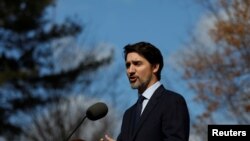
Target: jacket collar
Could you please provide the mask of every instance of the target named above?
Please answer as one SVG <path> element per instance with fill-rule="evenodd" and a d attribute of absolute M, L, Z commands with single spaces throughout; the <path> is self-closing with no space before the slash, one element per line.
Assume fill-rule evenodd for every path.
<path fill-rule="evenodd" d="M 150 114 L 150 113 L 158 103 L 159 98 L 161 97 L 165 88 L 164 88 L 162 84 L 161 86 L 159 86 L 153 94 L 146 107 L 145 108 L 143 113 L 142 113 L 140 121 L 139 121 L 137 126 L 135 127 L 133 137 L 132 135 L 132 139 L 134 139 L 137 133 L 143 124 Z"/>

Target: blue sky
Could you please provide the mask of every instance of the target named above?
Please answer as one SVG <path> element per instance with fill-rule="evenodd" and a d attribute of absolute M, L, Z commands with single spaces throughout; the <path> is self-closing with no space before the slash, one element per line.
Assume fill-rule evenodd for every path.
<path fill-rule="evenodd" d="M 200 10 L 192 1 L 180 0 L 58 0 L 56 11 L 56 17 L 59 21 L 63 17 L 69 15 L 69 16 L 76 15 L 86 26 L 87 42 L 107 42 L 113 44 L 119 48 L 123 47 L 125 44 L 137 42 L 142 40 L 151 42 L 160 48 L 166 53 L 170 52 L 179 47 L 181 42 L 186 40 L 188 33 L 193 26 L 199 16 Z"/>
<path fill-rule="evenodd" d="M 55 9 L 55 18 L 60 21 L 62 19 L 66 16 L 71 16 L 76 17 L 86 25 L 85 30 L 83 33 L 83 39 L 86 45 L 90 45 L 93 43 L 104 43 L 112 45 L 116 51 L 116 63 L 120 63 L 123 62 L 122 53 L 122 49 L 126 44 L 141 41 L 146 41 L 150 42 L 159 48 L 162 52 L 165 59 L 177 50 L 182 48 L 184 42 L 188 41 L 190 32 L 194 30 L 196 25 L 199 20 L 202 13 L 201 9 L 193 0 L 189 1 L 185 0 L 58 0 L 57 6 Z M 191 92 L 186 87 L 184 82 L 180 81 L 177 74 L 166 66 L 165 65 L 162 83 L 168 88 L 172 89 L 182 94 L 187 100 L 190 109 L 194 108 L 195 104 L 192 100 Z M 128 97 L 126 93 L 131 93 L 128 82 L 124 73 L 123 77 L 116 84 L 121 87 L 119 93 L 122 91 L 121 95 Z M 132 104 L 135 100 L 135 95 L 130 95 L 131 101 L 127 106 Z M 197 110 L 191 110 L 194 115 Z M 117 65 L 112 68 L 115 69 L 116 69 Z M 112 69 L 110 73 L 112 75 Z"/>

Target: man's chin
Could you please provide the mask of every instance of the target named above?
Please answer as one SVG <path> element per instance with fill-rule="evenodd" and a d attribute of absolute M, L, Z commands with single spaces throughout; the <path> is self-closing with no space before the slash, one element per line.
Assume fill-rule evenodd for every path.
<path fill-rule="evenodd" d="M 132 89 L 138 89 L 139 85 L 133 84 L 132 83 L 130 84 Z"/>

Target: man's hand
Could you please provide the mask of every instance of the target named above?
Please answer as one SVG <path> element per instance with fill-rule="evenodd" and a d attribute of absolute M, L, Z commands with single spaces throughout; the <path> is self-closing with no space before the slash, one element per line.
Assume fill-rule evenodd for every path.
<path fill-rule="evenodd" d="M 114 139 L 110 137 L 106 134 L 105 137 L 105 139 L 101 138 L 100 141 L 116 141 Z"/>

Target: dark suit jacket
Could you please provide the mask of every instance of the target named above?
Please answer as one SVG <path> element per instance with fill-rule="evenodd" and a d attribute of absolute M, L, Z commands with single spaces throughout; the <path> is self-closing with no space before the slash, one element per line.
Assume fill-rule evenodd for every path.
<path fill-rule="evenodd" d="M 189 137 L 190 121 L 188 109 L 185 100 L 181 95 L 171 91 L 167 90 L 161 85 L 154 93 L 150 99 L 142 114 L 139 122 L 134 129 L 133 122 L 136 104 L 127 109 L 123 117 L 122 127 L 121 128 L 121 132 L 116 141 L 188 141 Z"/>

